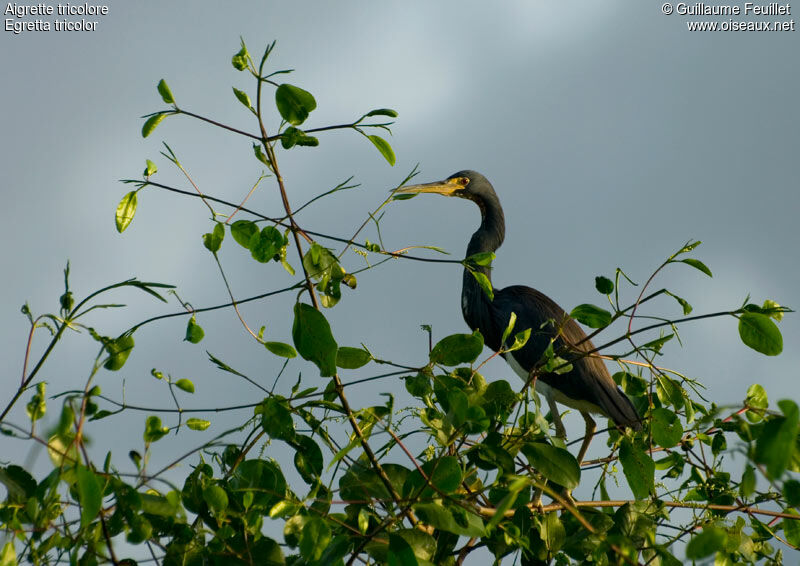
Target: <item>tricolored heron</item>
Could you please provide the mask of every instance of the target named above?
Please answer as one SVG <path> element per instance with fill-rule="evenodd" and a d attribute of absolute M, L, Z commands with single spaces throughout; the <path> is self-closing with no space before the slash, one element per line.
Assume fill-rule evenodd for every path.
<path fill-rule="evenodd" d="M 525 382 L 555 335 L 555 350 L 565 349 L 561 357 L 571 362 L 572 369 L 565 373 L 539 373 L 534 387 L 547 400 L 558 437 L 565 439 L 566 433 L 555 402 L 579 410 L 586 421 L 586 433 L 578 455 L 578 462 L 582 461 L 597 426 L 589 413 L 604 415 L 621 427 L 641 428 L 640 417 L 628 397 L 616 386 L 601 358 L 585 354 L 595 348 L 581 328 L 552 300 L 541 292 L 526 286 L 516 285 L 494 290 L 494 297 L 491 301 L 473 275 L 464 269 L 461 302 L 464 319 L 471 329 L 480 331 L 487 345 L 497 352 L 502 348 L 502 336 L 509 323 L 512 311 L 517 317 L 510 341 L 516 332 L 530 328 L 532 333 L 525 347 L 501 355 Z M 481 225 L 470 239 L 466 253 L 467 257 L 483 252 L 495 252 L 503 242 L 505 233 L 504 214 L 495 190 L 484 176 L 474 171 L 466 170 L 455 173 L 443 181 L 402 187 L 396 193 L 432 193 L 469 199 L 477 204 L 481 213 Z M 476 270 L 491 278 L 490 267 L 476 266 Z"/>

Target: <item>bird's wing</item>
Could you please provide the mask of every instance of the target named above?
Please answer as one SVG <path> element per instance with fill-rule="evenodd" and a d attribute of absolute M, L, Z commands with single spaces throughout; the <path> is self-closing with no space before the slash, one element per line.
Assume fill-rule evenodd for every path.
<path fill-rule="evenodd" d="M 578 324 L 572 319 L 553 301 L 541 292 L 526 286 L 511 286 L 495 292 L 492 306 L 496 310 L 494 320 L 508 321 L 511 312 L 516 313 L 517 319 L 511 341 L 514 333 L 530 328 L 531 336 L 524 347 L 511 353 L 522 368 L 529 370 L 538 362 L 558 329 L 560 334 L 554 345 L 556 351 L 566 346 L 568 351 L 560 356 L 572 363 L 572 371 L 561 374 L 543 374 L 537 377 L 569 399 L 595 405 L 617 424 L 637 428 L 641 427 L 639 415 L 629 399 L 615 384 L 602 359 L 588 356 L 581 357 L 581 352 L 591 351 L 594 347 Z M 488 344 L 495 349 L 495 345 Z"/>

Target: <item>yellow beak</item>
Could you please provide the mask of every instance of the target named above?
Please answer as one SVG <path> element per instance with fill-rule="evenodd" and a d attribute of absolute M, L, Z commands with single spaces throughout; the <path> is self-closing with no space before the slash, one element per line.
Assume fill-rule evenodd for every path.
<path fill-rule="evenodd" d="M 463 185 L 458 184 L 457 179 L 447 179 L 447 180 L 415 185 L 408 185 L 400 188 L 395 191 L 395 194 L 407 194 L 430 193 L 440 194 L 446 196 L 453 196 L 456 190 L 463 188 Z"/>

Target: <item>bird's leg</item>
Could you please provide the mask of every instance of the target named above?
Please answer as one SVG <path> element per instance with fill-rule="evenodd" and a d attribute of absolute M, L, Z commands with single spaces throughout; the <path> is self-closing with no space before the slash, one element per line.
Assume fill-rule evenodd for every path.
<path fill-rule="evenodd" d="M 579 465 L 583 462 L 584 457 L 587 451 L 596 429 L 596 423 L 589 413 L 581 412 L 586 424 L 585 435 L 577 458 Z"/>

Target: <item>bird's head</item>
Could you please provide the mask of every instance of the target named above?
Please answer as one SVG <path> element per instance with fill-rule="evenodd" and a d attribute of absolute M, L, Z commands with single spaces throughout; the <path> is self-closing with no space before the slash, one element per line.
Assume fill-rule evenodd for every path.
<path fill-rule="evenodd" d="M 496 198 L 493 187 L 485 177 L 476 171 L 464 170 L 453 174 L 444 180 L 431 183 L 404 186 L 396 190 L 394 194 L 407 194 L 432 193 L 463 198 L 479 202 L 491 196 Z"/>

